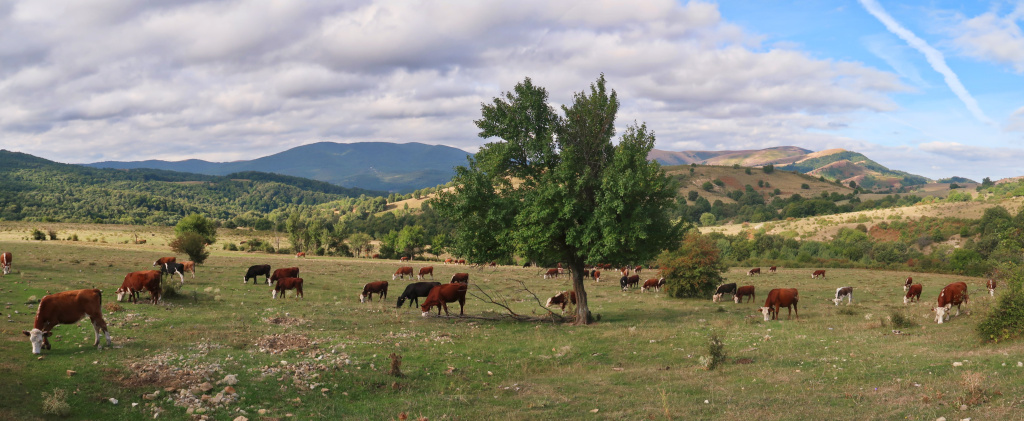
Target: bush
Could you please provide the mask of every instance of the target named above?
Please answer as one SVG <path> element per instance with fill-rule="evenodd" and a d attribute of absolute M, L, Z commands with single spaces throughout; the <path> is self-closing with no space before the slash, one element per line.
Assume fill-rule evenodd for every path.
<path fill-rule="evenodd" d="M 698 191 L 690 190 L 687 194 L 687 199 L 690 201 L 695 201 L 698 199 L 699 195 Z"/>
<path fill-rule="evenodd" d="M 708 297 L 722 282 L 722 274 L 726 269 L 719 250 L 710 238 L 695 231 L 685 234 L 679 247 L 674 250 L 664 252 L 657 258 L 657 264 L 661 269 L 661 274 L 665 277 L 667 294 L 672 297 L 681 298 Z"/>
<path fill-rule="evenodd" d="M 716 333 L 711 333 L 708 343 L 708 355 L 700 357 L 699 361 L 703 368 L 707 370 L 713 370 L 725 362 L 726 354 L 724 351 L 724 344 L 720 339 Z"/>
<path fill-rule="evenodd" d="M 716 185 L 720 187 L 724 187 L 725 183 L 721 179 L 717 179 L 717 178 L 712 181 L 714 185 Z"/>
<path fill-rule="evenodd" d="M 709 192 L 713 190 L 714 189 L 714 185 L 710 182 L 709 181 L 705 181 L 702 185 L 702 189 Z"/>
<path fill-rule="evenodd" d="M 752 172 L 750 168 L 746 168 L 745 170 L 745 174 L 750 175 L 752 174 Z"/>
<path fill-rule="evenodd" d="M 65 390 L 55 388 L 52 395 L 45 392 L 42 393 L 43 401 L 42 413 L 46 415 L 55 415 L 65 417 L 69 415 L 71 410 L 70 406 L 67 402 L 67 394 Z"/>
<path fill-rule="evenodd" d="M 50 240 L 58 240 L 57 232 L 53 230 L 48 230 L 47 233 L 49 237 Z"/>
<path fill-rule="evenodd" d="M 198 264 L 202 264 L 209 257 L 210 253 L 205 250 L 206 238 L 202 235 L 190 232 L 186 232 L 177 236 L 169 245 L 174 252 L 187 254 L 191 260 Z"/>
<path fill-rule="evenodd" d="M 889 320 L 893 328 L 900 329 L 904 329 L 911 328 L 917 326 L 917 323 L 909 316 L 899 309 L 893 309 L 890 314 Z"/>
<path fill-rule="evenodd" d="M 700 222 L 702 226 L 711 226 L 715 224 L 716 218 L 714 214 L 706 212 L 700 216 Z"/>
<path fill-rule="evenodd" d="M 773 164 L 770 164 L 763 166 L 762 169 L 765 174 L 770 174 L 774 172 L 774 166 Z"/>
<path fill-rule="evenodd" d="M 215 242 L 216 236 L 216 225 L 208 219 L 198 214 L 191 214 L 181 219 L 175 226 L 175 233 L 180 238 L 183 234 L 190 233 L 197 234 L 203 238 L 205 244 L 211 244 Z"/>
<path fill-rule="evenodd" d="M 802 183 L 801 185 L 801 189 L 810 189 L 810 186 L 806 183 Z"/>
<path fill-rule="evenodd" d="M 1024 332 L 1024 289 L 1022 285 L 1024 278 L 1019 269 L 1006 273 L 1014 273 L 1012 277 L 1006 280 L 1007 290 L 999 296 L 996 305 L 976 328 L 981 340 L 987 342 L 999 342 L 1019 338 Z"/>
<path fill-rule="evenodd" d="M 31 238 L 34 240 L 41 241 L 45 241 L 46 239 L 46 234 L 41 231 L 37 229 L 33 229 L 32 233 L 31 234 Z"/>
<path fill-rule="evenodd" d="M 68 239 L 71 241 L 79 241 L 79 238 L 77 234 L 72 234 L 72 236 Z"/>

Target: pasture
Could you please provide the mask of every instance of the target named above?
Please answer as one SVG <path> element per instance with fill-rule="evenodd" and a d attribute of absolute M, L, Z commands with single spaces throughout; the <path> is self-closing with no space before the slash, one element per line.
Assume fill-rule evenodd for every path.
<path fill-rule="evenodd" d="M 421 317 L 419 309 L 395 309 L 395 302 L 410 280 L 390 280 L 398 261 L 282 256 L 217 250 L 177 294 L 160 305 L 117 303 L 115 292 L 127 272 L 149 269 L 155 258 L 173 254 L 155 247 L 60 241 L 33 242 L 3 239 L 0 250 L 14 252 L 13 273 L 0 279 L 2 315 L 0 419 L 43 419 L 43 395 L 63 388 L 72 419 L 132 420 L 146 418 L 231 420 L 243 414 L 250 419 L 398 419 L 401 413 L 433 420 L 526 419 L 851 419 L 1018 419 L 1024 398 L 1024 344 L 981 345 L 973 329 L 992 306 L 982 279 L 930 274 L 911 274 L 924 288 L 921 304 L 902 305 L 904 272 L 828 269 L 827 279 L 810 279 L 810 270 L 780 268 L 778 273 L 746 277 L 747 268 L 733 268 L 725 277 L 739 285 L 756 285 L 757 300 L 748 304 L 671 299 L 660 293 L 620 292 L 613 270 L 601 283 L 586 281 L 592 309 L 601 320 L 587 327 L 460 318 Z M 51 349 L 36 357 L 21 332 L 31 328 L 38 301 L 45 293 L 92 287 L 103 289 L 104 313 L 115 347 L 95 350 L 89 321 L 55 327 Z M 454 272 L 470 272 L 471 293 L 478 287 L 505 298 L 519 314 L 543 314 L 531 296 L 518 288 L 521 279 L 542 301 L 571 285 L 567 276 L 544 281 L 539 268 L 447 266 L 433 261 L 437 280 L 445 284 Z M 266 263 L 276 268 L 298 266 L 305 281 L 305 299 L 271 299 L 271 287 L 241 283 L 247 266 Z M 937 326 L 930 310 L 942 285 L 966 280 L 972 297 L 966 313 Z M 757 309 L 775 286 L 800 289 L 799 319 L 765 322 Z M 701 367 L 712 333 L 724 342 L 725 363 L 711 372 Z M 364 282 L 389 280 L 388 299 L 360 304 L 358 297 Z M 470 316 L 495 317 L 504 310 L 469 296 L 465 312 Z M 854 286 L 853 306 L 836 306 L 830 301 L 837 286 Z M 401 377 L 390 376 L 392 352 L 401 357 Z M 911 322 L 896 327 L 888 318 L 896 311 Z M 648 268 L 641 279 L 657 276 Z"/>

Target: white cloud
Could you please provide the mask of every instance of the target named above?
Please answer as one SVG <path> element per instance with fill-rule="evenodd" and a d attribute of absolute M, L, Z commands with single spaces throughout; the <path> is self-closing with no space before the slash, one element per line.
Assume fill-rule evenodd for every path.
<path fill-rule="evenodd" d="M 1004 16 L 999 16 L 994 10 L 969 19 L 962 16 L 957 16 L 957 23 L 948 31 L 954 36 L 953 43 L 960 51 L 969 56 L 1010 66 L 1018 73 L 1024 73 L 1024 34 L 1018 22 L 1024 21 L 1024 4 L 1018 4 L 1013 11 Z"/>
<path fill-rule="evenodd" d="M 1008 119 L 1007 123 L 1004 127 L 1005 130 L 1010 131 L 1015 131 L 1020 132 L 1024 131 L 1024 106 L 1014 111 Z"/>

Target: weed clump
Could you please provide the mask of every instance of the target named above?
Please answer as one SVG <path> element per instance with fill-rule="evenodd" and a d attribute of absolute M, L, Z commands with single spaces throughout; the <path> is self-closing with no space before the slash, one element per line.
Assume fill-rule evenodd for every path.
<path fill-rule="evenodd" d="M 852 308 L 848 306 L 843 306 L 845 307 L 840 307 L 837 311 L 838 314 L 843 315 L 857 315 L 856 311 Z"/>
<path fill-rule="evenodd" d="M 889 320 L 893 327 L 899 329 L 904 329 L 914 327 L 918 325 L 911 317 L 905 314 L 902 310 L 893 309 L 889 317 Z"/>
<path fill-rule="evenodd" d="M 981 340 L 988 342 L 998 342 L 1020 337 L 1024 329 L 1024 282 L 1021 275 L 1015 275 L 1007 281 L 1008 292 L 999 295 L 997 303 L 985 319 L 976 328 Z"/>
<path fill-rule="evenodd" d="M 124 308 L 118 304 L 110 302 L 109 302 L 105 304 L 104 305 L 105 310 L 106 309 L 108 313 L 113 313 L 121 311 L 125 310 L 124 309 Z"/>
<path fill-rule="evenodd" d="M 712 333 L 708 342 L 708 355 L 702 356 L 700 357 L 699 362 L 703 368 L 710 371 L 715 369 L 725 361 L 726 355 L 724 348 L 724 344 L 716 333 Z"/>
<path fill-rule="evenodd" d="M 42 393 L 43 401 L 42 413 L 48 415 L 55 415 L 63 417 L 70 415 L 70 405 L 66 402 L 67 396 L 66 390 L 55 388 L 52 395 L 45 392 Z"/>
<path fill-rule="evenodd" d="M 396 353 L 392 353 L 388 356 L 391 360 L 390 367 L 388 374 L 392 376 L 399 377 L 404 377 L 404 374 L 400 370 L 401 363 L 402 357 Z"/>

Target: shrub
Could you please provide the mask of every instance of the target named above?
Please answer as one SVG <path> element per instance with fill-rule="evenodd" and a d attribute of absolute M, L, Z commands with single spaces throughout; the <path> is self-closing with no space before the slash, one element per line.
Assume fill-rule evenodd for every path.
<path fill-rule="evenodd" d="M 994 308 L 976 328 L 981 340 L 988 342 L 998 342 L 1018 338 L 1024 333 L 1024 289 L 1022 285 L 1024 277 L 1019 270 L 1006 272 L 1015 274 L 1010 278 L 1006 280 L 1007 291 L 1000 295 Z"/>
<path fill-rule="evenodd" d="M 917 326 L 917 324 L 912 318 L 906 314 L 900 309 L 893 309 L 890 314 L 889 320 L 893 328 L 900 329 L 905 329 Z"/>
<path fill-rule="evenodd" d="M 52 395 L 45 392 L 42 393 L 43 401 L 42 413 L 48 415 L 55 415 L 63 417 L 68 416 L 71 410 L 70 405 L 66 402 L 67 394 L 65 390 L 55 388 Z"/>
<path fill-rule="evenodd" d="M 705 212 L 700 217 L 700 222 L 702 226 L 711 226 L 715 224 L 716 220 L 715 215 L 711 213 Z"/>
<path fill-rule="evenodd" d="M 31 234 L 31 238 L 34 240 L 41 241 L 45 241 L 46 239 L 46 234 L 41 231 L 37 229 L 33 229 L 32 233 Z"/>
<path fill-rule="evenodd" d="M 714 185 L 716 185 L 720 187 L 724 187 L 725 183 L 721 179 L 717 179 L 717 178 L 712 181 Z"/>
<path fill-rule="evenodd" d="M 763 166 L 762 169 L 765 174 L 770 174 L 774 172 L 774 166 L 773 164 L 770 164 Z"/>
<path fill-rule="evenodd" d="M 750 175 L 752 174 L 752 172 L 750 168 L 746 168 L 745 170 L 745 174 Z"/>
<path fill-rule="evenodd" d="M 710 238 L 695 231 L 685 234 L 679 247 L 674 250 L 664 252 L 657 258 L 657 265 L 661 267 L 661 274 L 665 277 L 667 294 L 672 297 L 681 298 L 703 297 L 709 296 L 722 281 L 722 274 L 726 269 L 719 250 Z"/>
<path fill-rule="evenodd" d="M 810 186 L 806 183 L 802 183 L 801 185 L 801 189 L 810 189 Z"/>
<path fill-rule="evenodd" d="M 687 199 L 690 201 L 695 201 L 698 199 L 699 195 L 698 191 L 690 190 L 687 194 Z"/>
<path fill-rule="evenodd" d="M 705 181 L 702 185 L 702 189 L 709 192 L 713 190 L 714 189 L 714 185 L 710 182 L 709 181 Z"/>
<path fill-rule="evenodd" d="M 71 241 L 79 241 L 79 238 L 77 234 L 72 234 L 72 236 L 68 239 Z"/>
<path fill-rule="evenodd" d="M 179 237 L 187 233 L 191 233 L 196 234 L 202 237 L 205 243 L 214 243 L 216 238 L 216 227 L 214 223 L 201 215 L 195 214 L 191 214 L 181 219 L 175 226 L 175 234 Z"/>
<path fill-rule="evenodd" d="M 52 230 L 48 230 L 47 233 L 49 237 L 50 240 L 58 240 L 57 233 L 56 231 L 51 229 Z"/>
<path fill-rule="evenodd" d="M 202 235 L 191 232 L 186 232 L 179 235 L 169 244 L 172 250 L 177 253 L 183 253 L 188 255 L 190 260 L 194 261 L 197 264 L 202 264 L 209 257 L 210 253 L 206 251 L 206 238 Z"/>
<path fill-rule="evenodd" d="M 709 338 L 708 345 L 708 355 L 700 357 L 700 363 L 703 368 L 707 370 L 714 370 L 724 362 L 726 357 L 726 354 L 724 350 L 724 344 L 720 339 L 716 333 L 712 333 Z"/>

